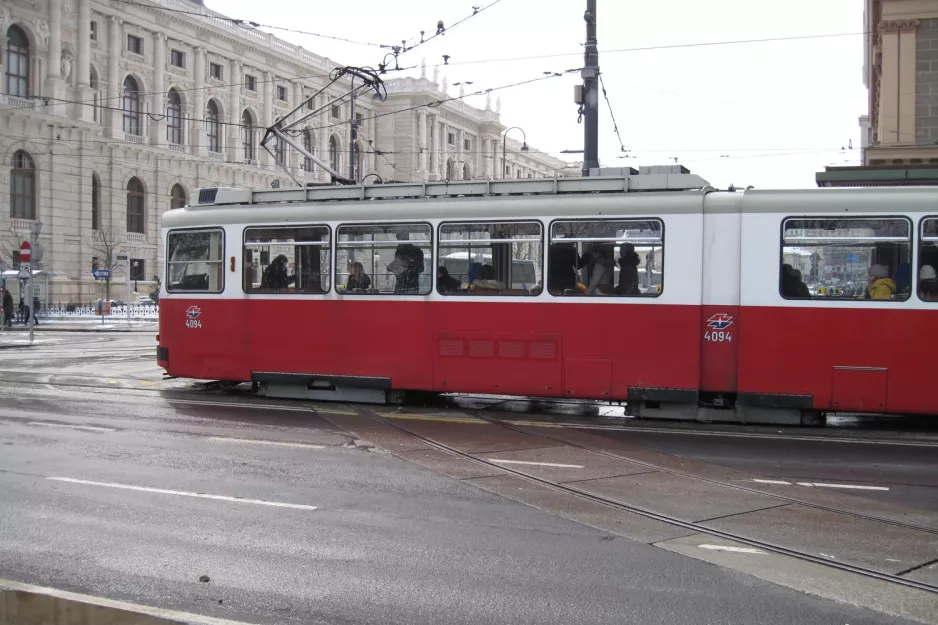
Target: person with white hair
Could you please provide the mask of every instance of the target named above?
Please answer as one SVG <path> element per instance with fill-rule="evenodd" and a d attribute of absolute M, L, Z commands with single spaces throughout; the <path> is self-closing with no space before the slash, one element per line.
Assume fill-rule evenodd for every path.
<path fill-rule="evenodd" d="M 896 282 L 889 277 L 889 270 L 887 266 L 880 264 L 875 264 L 870 267 L 868 274 L 868 299 L 892 299 L 897 289 Z"/>
<path fill-rule="evenodd" d="M 930 265 L 923 265 L 920 270 L 919 279 L 919 294 L 921 300 L 928 301 L 938 301 L 938 276 L 934 267 Z"/>

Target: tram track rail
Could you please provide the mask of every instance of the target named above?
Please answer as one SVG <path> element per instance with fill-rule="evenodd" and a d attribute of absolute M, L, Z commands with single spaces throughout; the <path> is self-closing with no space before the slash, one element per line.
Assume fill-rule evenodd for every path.
<path fill-rule="evenodd" d="M 736 483 L 723 481 L 665 467 L 653 463 L 637 460 L 606 450 L 538 432 L 532 432 L 522 426 L 518 426 L 477 414 L 475 416 L 487 422 L 515 432 L 547 440 L 609 458 L 625 462 L 664 473 L 722 487 L 768 497 L 789 503 L 859 519 L 885 524 L 930 534 L 938 535 L 938 528 L 918 525 L 854 511 L 829 506 Z"/>
<path fill-rule="evenodd" d="M 827 558 L 752 537 L 721 530 L 646 508 L 589 492 L 575 486 L 536 476 L 479 457 L 413 431 L 395 422 L 393 417 L 384 416 L 368 408 L 357 406 L 358 413 L 434 449 L 481 466 L 536 484 L 614 509 L 630 513 L 697 533 L 731 541 L 776 554 L 790 557 L 822 566 L 919 590 L 938 595 L 938 585 L 907 578 L 866 567 L 843 562 L 833 561 Z M 938 534 L 938 530 L 893 522 L 909 529 Z M 827 511 L 856 517 L 859 514 L 828 507 Z M 570 445 L 565 441 L 554 440 L 563 444 L 590 451 L 589 446 Z M 883 522 L 891 521 L 863 515 L 861 518 Z M 756 489 L 745 489 L 755 493 L 772 496 Z M 535 436 L 540 436 L 516 428 L 515 431 Z M 715 484 L 734 487 L 735 485 L 711 481 Z M 634 461 L 611 454 L 615 458 L 630 462 Z M 498 424 L 495 420 L 483 419 L 488 422 Z M 916 567 L 902 573 L 920 568 Z"/>

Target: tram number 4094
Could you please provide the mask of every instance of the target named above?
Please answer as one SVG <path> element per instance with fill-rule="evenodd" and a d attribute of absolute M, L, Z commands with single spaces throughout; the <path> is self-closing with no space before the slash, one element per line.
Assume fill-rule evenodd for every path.
<path fill-rule="evenodd" d="M 713 342 L 732 342 L 733 338 L 731 332 L 725 331 L 706 331 L 704 337 L 706 341 Z"/>

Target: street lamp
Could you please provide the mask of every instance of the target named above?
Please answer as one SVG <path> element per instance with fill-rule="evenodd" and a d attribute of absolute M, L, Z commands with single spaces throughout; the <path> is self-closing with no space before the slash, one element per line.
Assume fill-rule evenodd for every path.
<path fill-rule="evenodd" d="M 512 127 L 503 131 L 503 154 L 502 177 L 503 179 L 505 176 L 505 170 L 507 162 L 506 159 L 506 145 L 507 133 L 512 130 L 516 129 L 522 132 L 523 138 L 523 143 L 520 151 L 528 153 L 529 149 L 526 143 L 526 133 L 519 127 Z"/>

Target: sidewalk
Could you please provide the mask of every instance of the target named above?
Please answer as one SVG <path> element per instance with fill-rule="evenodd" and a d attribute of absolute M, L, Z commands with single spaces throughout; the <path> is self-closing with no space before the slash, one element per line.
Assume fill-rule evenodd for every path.
<path fill-rule="evenodd" d="M 129 323 L 125 320 L 105 319 L 104 323 L 99 319 L 90 318 L 76 319 L 49 319 L 40 317 L 38 325 L 34 326 L 34 333 L 50 331 L 55 332 L 156 332 L 158 328 L 158 321 L 149 319 L 141 319 L 133 320 Z M 19 324 L 0 332 L 0 343 L 7 342 L 2 338 L 6 335 L 17 335 L 29 332 L 29 327 Z"/>

